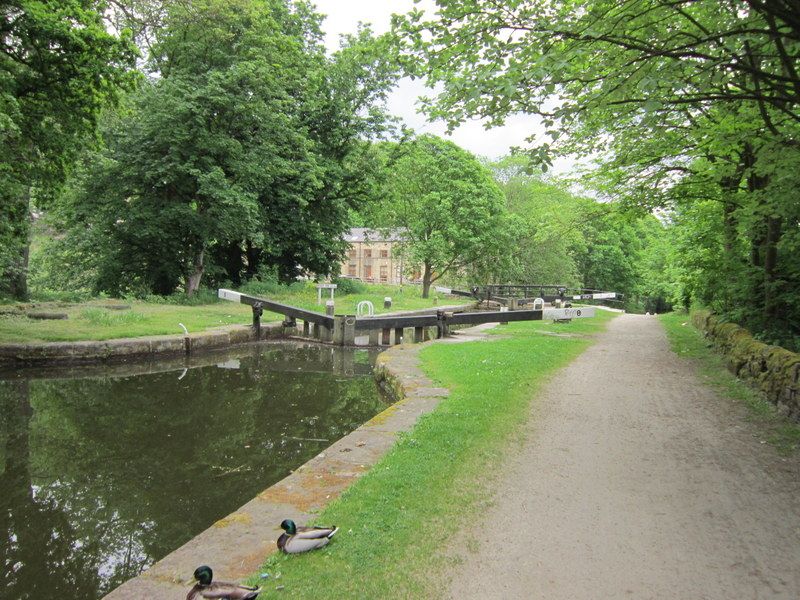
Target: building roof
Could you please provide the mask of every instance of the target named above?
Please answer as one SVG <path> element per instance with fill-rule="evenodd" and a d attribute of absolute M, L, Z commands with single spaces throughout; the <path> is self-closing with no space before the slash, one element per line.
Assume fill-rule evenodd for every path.
<path fill-rule="evenodd" d="M 380 230 L 364 228 L 351 228 L 344 236 L 345 241 L 350 242 L 391 242 L 403 240 L 403 230 L 399 229 Z"/>

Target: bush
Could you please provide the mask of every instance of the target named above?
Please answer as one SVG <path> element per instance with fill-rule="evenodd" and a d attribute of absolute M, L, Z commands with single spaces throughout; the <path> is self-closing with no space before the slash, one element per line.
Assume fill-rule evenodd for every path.
<path fill-rule="evenodd" d="M 348 278 L 337 277 L 332 280 L 337 286 L 337 292 L 342 295 L 365 293 L 367 289 L 366 285 L 362 282 Z"/>
<path fill-rule="evenodd" d="M 283 285 L 275 279 L 269 278 L 260 278 L 258 279 L 254 279 L 242 285 L 239 289 L 241 292 L 258 296 L 265 296 L 275 294 L 285 290 L 286 286 Z"/>

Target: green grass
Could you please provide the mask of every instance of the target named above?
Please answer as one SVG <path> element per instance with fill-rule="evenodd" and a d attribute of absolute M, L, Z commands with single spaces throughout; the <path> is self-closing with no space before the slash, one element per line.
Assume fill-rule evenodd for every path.
<path fill-rule="evenodd" d="M 68 313 L 68 320 L 31 320 L 22 313 L 13 315 L 0 314 L 0 342 L 30 342 L 96 340 L 182 333 L 179 323 L 183 323 L 191 333 L 231 324 L 250 324 L 252 317 L 250 307 L 222 301 L 198 305 L 188 305 L 158 302 L 125 302 L 131 305 L 131 310 L 118 311 L 105 309 L 101 306 L 117 301 L 96 300 L 77 304 L 53 303 L 37 303 L 32 310 Z M 367 286 L 367 292 L 336 297 L 336 313 L 354 313 L 359 300 L 373 301 L 376 313 L 427 308 L 438 305 L 461 303 L 459 299 L 447 300 L 439 294 L 423 300 L 419 286 L 377 286 Z M 324 307 L 316 304 L 317 294 L 313 284 L 285 286 L 273 293 L 263 295 L 270 299 L 312 310 L 324 311 Z M 281 320 L 283 316 L 266 312 L 262 318 L 264 322 Z M 390 296 L 393 300 L 391 309 L 383 309 L 384 296 Z M 3 306 L 7 312 L 15 305 Z"/>
<path fill-rule="evenodd" d="M 765 429 L 765 439 L 783 454 L 789 454 L 800 450 L 800 426 L 777 413 L 774 405 L 764 398 L 762 394 L 745 384 L 726 369 L 722 356 L 713 350 L 712 346 L 692 324 L 688 314 L 672 312 L 660 315 L 659 319 L 665 328 L 673 351 L 680 356 L 693 361 L 696 366 L 699 375 L 722 395 L 744 404 L 749 410 L 752 419 Z"/>
<path fill-rule="evenodd" d="M 392 450 L 362 478 L 317 516 L 316 523 L 336 524 L 341 528 L 332 544 L 320 551 L 297 556 L 272 555 L 260 571 L 272 575 L 266 581 L 255 575 L 251 581 L 266 588 L 263 597 L 322 598 L 403 598 L 442 597 L 442 572 L 452 560 L 447 550 L 459 528 L 470 524 L 490 497 L 491 481 L 511 444 L 519 443 L 532 399 L 548 377 L 575 358 L 592 342 L 590 336 L 560 337 L 540 335 L 549 330 L 567 333 L 590 333 L 600 331 L 614 315 L 600 310 L 598 318 L 557 325 L 546 323 L 517 323 L 497 328 L 502 335 L 488 341 L 453 344 L 433 344 L 421 350 L 422 368 L 434 381 L 451 389 L 453 393 L 398 441 Z"/>

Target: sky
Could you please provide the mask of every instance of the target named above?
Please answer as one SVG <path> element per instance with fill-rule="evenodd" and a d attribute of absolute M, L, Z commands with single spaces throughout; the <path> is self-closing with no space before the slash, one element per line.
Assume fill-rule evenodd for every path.
<path fill-rule="evenodd" d="M 424 116 L 417 112 L 419 95 L 431 94 L 421 81 L 403 78 L 388 99 L 388 109 L 401 118 L 418 133 L 432 133 L 447 138 L 476 155 L 495 158 L 508 154 L 512 146 L 526 147 L 525 138 L 534 133 L 544 133 L 544 128 L 537 117 L 516 115 L 509 118 L 504 126 L 486 130 L 481 121 L 471 121 L 462 125 L 449 136 L 446 131 L 444 122 L 429 123 Z M 338 49 L 340 34 L 355 32 L 359 22 L 370 23 L 374 32 L 380 34 L 389 30 L 391 13 L 406 13 L 414 7 L 433 12 L 435 5 L 432 0 L 423 0 L 416 4 L 411 0 L 313 0 L 320 13 L 327 15 L 322 27 L 326 37 L 326 45 L 330 51 Z M 557 159 L 554 163 L 553 173 L 566 175 L 575 163 L 569 159 Z"/>

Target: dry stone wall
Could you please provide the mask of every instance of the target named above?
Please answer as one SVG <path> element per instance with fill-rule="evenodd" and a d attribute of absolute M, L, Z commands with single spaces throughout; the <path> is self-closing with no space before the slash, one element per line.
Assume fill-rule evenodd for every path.
<path fill-rule="evenodd" d="M 789 351 L 781 347 L 769 345 L 757 340 L 745 329 L 733 323 L 726 322 L 708 311 L 696 311 L 692 313 L 692 323 L 707 336 L 724 355 L 728 369 L 738 377 L 762 391 L 770 401 L 778 407 L 779 411 L 800 423 L 800 354 Z"/>

